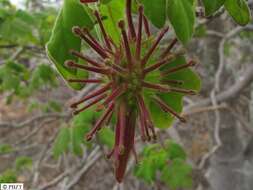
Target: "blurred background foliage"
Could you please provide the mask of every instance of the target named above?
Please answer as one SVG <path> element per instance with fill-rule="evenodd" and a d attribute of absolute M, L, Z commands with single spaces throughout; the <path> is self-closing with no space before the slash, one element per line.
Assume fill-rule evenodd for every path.
<path fill-rule="evenodd" d="M 91 127 L 98 116 L 95 110 L 90 110 L 73 117 L 69 114 L 68 105 L 76 93 L 68 88 L 46 56 L 45 46 L 49 39 L 60 6 L 62 2 L 57 0 L 53 1 L 25 0 L 19 2 L 18 6 L 7 0 L 0 0 L 0 124 L 0 183 L 9 182 L 24 182 L 29 189 L 73 189 L 74 184 L 79 184 L 80 190 L 85 185 L 89 189 L 104 189 L 105 185 L 110 189 L 114 188 L 113 174 L 110 161 L 104 158 L 114 144 L 114 134 L 110 128 L 103 129 L 99 134 L 95 142 L 87 143 L 83 137 Z M 148 189 L 191 189 L 194 185 L 194 170 L 187 156 L 190 150 L 184 150 L 182 146 L 172 140 L 168 140 L 154 144 L 137 147 L 139 155 L 139 163 L 129 170 L 135 177 L 128 177 L 130 181 L 137 181 Z M 195 27 L 194 40 L 204 38 L 209 34 L 205 24 L 200 23 Z M 223 50 L 226 57 L 234 53 L 234 46 L 238 41 L 226 42 Z M 252 31 L 242 31 L 239 35 L 240 39 L 251 44 L 253 36 Z M 247 53 L 242 57 L 241 62 L 252 58 L 252 53 Z M 109 182 L 99 186 L 99 181 L 104 181 L 104 176 L 110 178 Z M 207 71 L 211 73 L 215 69 L 208 65 Z M 96 164 L 100 157 L 104 160 Z M 97 166 L 93 170 L 89 164 Z M 205 142 L 206 138 L 201 138 L 201 142 Z M 89 170 L 90 174 L 82 175 Z M 103 154 L 97 153 L 98 148 Z M 109 28 L 112 23 L 107 23 Z M 83 182 L 78 181 L 83 177 Z M 236 73 L 232 69 L 231 74 Z M 209 87 L 205 84 L 204 89 Z M 59 181 L 54 181 L 55 177 Z"/>

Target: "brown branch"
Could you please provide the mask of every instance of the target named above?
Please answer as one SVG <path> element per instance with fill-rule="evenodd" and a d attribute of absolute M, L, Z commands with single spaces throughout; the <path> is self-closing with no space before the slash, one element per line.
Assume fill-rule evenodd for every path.
<path fill-rule="evenodd" d="M 253 82 L 253 64 L 250 64 L 247 68 L 244 74 L 241 79 L 240 79 L 233 85 L 228 89 L 223 91 L 223 92 L 217 94 L 216 97 L 218 103 L 220 103 L 226 101 L 230 101 L 234 99 L 239 96 L 241 92 Z M 206 98 L 206 99 L 200 101 L 193 105 L 188 107 L 186 110 L 188 110 L 192 109 L 196 107 L 204 107 L 210 105 L 212 102 L 210 98 Z"/>
<path fill-rule="evenodd" d="M 16 128 L 14 129 L 20 128 L 27 127 L 31 125 L 36 122 L 40 121 L 44 119 L 56 118 L 57 119 L 64 119 L 70 117 L 70 114 L 65 113 L 61 114 L 57 113 L 51 113 L 47 114 L 44 114 L 36 116 L 35 116 L 24 121 L 19 123 L 10 123 L 6 122 L 0 123 L 0 128 Z"/>

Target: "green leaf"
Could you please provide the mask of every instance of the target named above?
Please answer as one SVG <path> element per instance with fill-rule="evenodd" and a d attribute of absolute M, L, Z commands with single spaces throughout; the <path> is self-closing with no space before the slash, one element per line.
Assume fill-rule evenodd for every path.
<path fill-rule="evenodd" d="M 57 16 L 57 13 L 55 9 L 53 8 L 46 8 L 42 10 L 44 11 L 38 12 L 37 12 L 33 15 L 34 17 L 37 21 L 38 29 L 37 28 L 38 34 L 39 42 L 43 48 L 48 41 L 49 41 L 52 31 L 52 29 L 54 25 L 55 20 Z"/>
<path fill-rule="evenodd" d="M 190 69 L 184 69 L 177 72 L 172 73 L 165 77 L 165 79 L 170 80 L 176 80 L 181 81 L 184 83 L 183 84 L 179 86 L 174 86 L 176 87 L 185 89 L 194 90 L 197 92 L 200 90 L 201 86 L 201 82 L 199 77 Z M 149 105 L 150 110 L 153 121 L 155 126 L 159 128 L 168 128 L 171 124 L 174 118 L 175 117 L 168 113 L 164 112 L 157 104 L 152 101 L 148 102 L 146 101 L 147 105 Z M 166 93 L 158 94 L 158 95 L 165 103 L 175 111 L 179 114 L 182 110 L 183 105 L 182 104 L 183 95 L 179 93 L 173 93 L 172 92 L 165 94 Z M 186 61 L 184 57 L 180 57 L 173 61 L 169 64 L 162 68 L 162 70 L 165 70 L 174 68 L 180 65 L 186 64 Z"/>
<path fill-rule="evenodd" d="M 33 16 L 26 11 L 22 10 L 18 10 L 16 13 L 16 17 L 17 17 L 24 22 L 31 25 L 36 25 L 36 21 Z"/>
<path fill-rule="evenodd" d="M 160 28 L 164 26 L 166 19 L 166 0 L 143 0 L 141 1 L 145 8 L 144 11 L 145 14 L 156 27 Z"/>
<path fill-rule="evenodd" d="M 139 165 L 137 165 L 134 171 L 135 176 L 136 176 L 141 179 L 148 183 L 152 183 L 152 182 L 156 181 L 156 173 L 159 171 L 163 171 L 167 166 L 169 160 L 175 160 L 181 157 L 184 161 L 185 159 L 185 154 L 181 147 L 175 143 L 171 141 L 167 141 L 165 145 L 165 147 L 161 147 L 161 145 L 157 144 L 153 144 L 146 147 L 144 149 L 142 153 L 143 158 Z"/>
<path fill-rule="evenodd" d="M 3 82 L 3 89 L 6 90 L 12 90 L 16 91 L 19 88 L 20 84 L 21 81 L 20 81 L 19 77 L 16 76 L 11 74 L 7 74 L 9 75 L 5 75 Z"/>
<path fill-rule="evenodd" d="M 30 86 L 31 90 L 35 90 L 39 89 L 44 86 L 48 85 L 53 86 L 57 86 L 56 74 L 54 70 L 52 69 L 50 65 L 42 64 L 41 64 L 37 66 L 33 72 L 30 81 Z"/>
<path fill-rule="evenodd" d="M 102 128 L 100 132 L 98 133 L 99 141 L 103 144 L 109 147 L 109 148 L 113 148 L 114 142 L 114 134 L 112 130 L 108 128 L 104 128 L 106 127 Z"/>
<path fill-rule="evenodd" d="M 178 80 L 183 82 L 183 84 L 179 86 L 175 86 L 181 88 L 193 90 L 197 92 L 199 92 L 201 88 L 201 81 L 198 75 L 192 69 L 188 68 L 186 68 L 170 74 L 165 77 L 168 80 Z M 183 65 L 187 63 L 186 58 L 182 56 L 180 57 L 168 64 L 164 67 L 161 69 L 164 70 L 171 69 L 181 65 Z"/>
<path fill-rule="evenodd" d="M 29 41 L 30 43 L 35 41 L 35 37 L 34 37 L 31 25 L 30 25 L 22 20 L 21 18 L 13 16 L 4 20 L 2 24 L 0 24 L 0 37 L 5 39 L 6 40 L 11 42 L 12 43 L 28 44 Z"/>
<path fill-rule="evenodd" d="M 91 108 L 91 109 L 86 110 L 77 115 L 73 118 L 73 125 L 76 126 L 81 126 L 85 128 L 85 127 L 87 128 L 91 127 L 89 125 L 93 123 L 94 123 L 94 122 L 96 118 L 99 114 L 98 112 L 95 112 L 95 108 Z"/>
<path fill-rule="evenodd" d="M 15 74 L 19 74 L 23 72 L 27 71 L 24 65 L 20 64 L 21 63 L 16 63 L 12 61 L 8 61 L 10 62 L 6 63 L 6 65 L 5 65 L 7 69 L 10 69 L 11 71 L 17 73 Z"/>
<path fill-rule="evenodd" d="M 120 31 L 118 25 L 118 21 L 124 18 L 124 14 L 125 6 L 124 1 L 114 0 L 111 1 L 105 5 L 101 5 L 100 8 L 101 15 L 107 19 L 102 20 L 106 31 L 113 40 L 118 44 L 120 40 Z"/>
<path fill-rule="evenodd" d="M 168 0 L 168 6 L 167 11 L 169 19 L 171 23 L 174 28 L 175 32 L 177 36 L 183 44 L 186 44 L 192 37 L 194 29 L 195 17 L 195 8 L 192 3 L 188 0 Z"/>
<path fill-rule="evenodd" d="M 13 183 L 17 182 L 17 175 L 16 171 L 12 170 L 13 169 L 9 169 L 0 174 L 0 184 L 3 183 Z"/>
<path fill-rule="evenodd" d="M 25 169 L 31 169 L 33 161 L 32 160 L 30 157 L 22 156 L 20 157 L 18 157 L 15 161 L 15 167 L 17 170 L 18 171 Z"/>
<path fill-rule="evenodd" d="M 101 3 L 106 4 L 110 2 L 112 0 L 101 0 Z"/>
<path fill-rule="evenodd" d="M 69 146 L 70 140 L 71 139 L 70 136 L 70 132 L 69 128 L 65 127 L 62 127 L 60 130 L 58 135 L 54 143 L 53 148 L 53 155 L 56 159 L 57 158 L 63 153 L 67 151 Z"/>
<path fill-rule="evenodd" d="M 170 127 L 175 117 L 170 114 L 163 111 L 155 102 L 151 101 L 150 104 L 149 103 L 152 118 L 155 125 L 155 127 L 163 129 Z M 175 111 L 179 113 L 182 111 L 182 95 L 181 95 L 174 93 L 169 93 L 167 94 L 161 94 L 159 95 L 161 99 L 165 102 Z"/>
<path fill-rule="evenodd" d="M 89 109 L 83 112 L 82 112 L 74 117 L 72 123 L 71 135 L 72 151 L 77 155 L 82 155 L 83 151 L 82 148 L 82 144 L 87 145 L 87 143 L 84 139 L 85 136 L 89 131 L 92 125 L 96 119 L 100 114 L 100 113 L 94 111 L 95 107 L 94 109 Z"/>
<path fill-rule="evenodd" d="M 209 16 L 213 14 L 214 13 L 224 5 L 225 0 L 203 0 L 203 3 L 205 8 L 205 12 L 206 16 Z"/>
<path fill-rule="evenodd" d="M 205 37 L 207 34 L 207 30 L 206 25 L 200 25 L 195 28 L 194 37 L 198 38 Z"/>
<path fill-rule="evenodd" d="M 49 109 L 50 109 L 55 112 L 61 112 L 62 110 L 62 103 L 57 101 L 50 100 L 48 103 L 48 105 Z"/>
<path fill-rule="evenodd" d="M 226 0 L 225 3 L 225 7 L 228 12 L 232 17 L 234 20 L 234 21 L 243 26 L 248 24 L 249 23 L 251 18 L 250 11 L 249 7 L 248 6 L 246 1 L 244 0 Z"/>
<path fill-rule="evenodd" d="M 192 179 L 191 174 L 192 170 L 191 166 L 186 163 L 181 159 L 175 159 L 170 163 L 168 167 L 164 167 L 163 171 L 162 172 L 161 180 L 166 183 L 166 185 L 170 188 L 174 190 L 184 188 L 191 188 L 192 186 Z"/>
<path fill-rule="evenodd" d="M 74 56 L 70 55 L 69 50 L 74 49 L 80 52 L 81 46 L 81 40 L 72 33 L 72 26 L 78 26 L 83 27 L 92 28 L 93 23 L 89 15 L 85 9 L 78 1 L 74 0 L 64 0 L 64 4 L 56 20 L 52 35 L 50 40 L 47 45 L 47 53 L 49 57 L 56 66 L 59 72 L 60 72 L 64 79 L 73 78 L 78 78 L 86 76 L 87 78 L 87 73 L 81 73 L 75 69 L 70 69 L 64 66 L 64 62 L 67 60 L 72 60 L 79 61 Z M 81 89 L 83 86 L 76 84 L 71 84 L 69 85 L 75 89 Z"/>
<path fill-rule="evenodd" d="M 0 144 L 0 154 L 6 154 L 12 152 L 14 150 L 12 146 L 8 144 Z"/>
<path fill-rule="evenodd" d="M 146 182 L 150 184 L 151 183 L 155 180 L 156 169 L 154 164 L 152 160 L 148 159 L 144 159 L 141 163 L 137 165 L 134 171 L 134 175 L 139 178 L 144 180 Z"/>
<path fill-rule="evenodd" d="M 87 126 L 89 126 L 89 123 L 85 123 L 87 124 L 83 124 L 86 125 L 86 126 L 78 125 L 74 125 L 71 129 L 71 137 L 72 147 L 74 154 L 78 155 L 79 156 L 83 154 L 82 144 L 86 143 L 84 141 L 84 137 L 87 132 L 88 132 L 89 128 Z"/>
<path fill-rule="evenodd" d="M 170 160 L 178 159 L 179 158 L 183 160 L 187 159 L 186 158 L 186 154 L 182 147 L 178 144 L 171 141 L 166 141 L 165 144 L 165 149 L 167 153 Z"/>

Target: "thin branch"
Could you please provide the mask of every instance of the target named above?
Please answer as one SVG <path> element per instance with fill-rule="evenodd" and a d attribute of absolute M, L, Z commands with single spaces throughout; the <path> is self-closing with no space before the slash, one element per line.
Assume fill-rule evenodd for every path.
<path fill-rule="evenodd" d="M 226 101 L 230 101 L 237 97 L 238 97 L 238 95 L 242 93 L 243 89 L 244 89 L 250 85 L 253 81 L 253 64 L 249 64 L 243 75 L 240 79 L 236 81 L 234 85 L 230 86 L 229 89 L 225 90 L 224 91 L 219 93 L 216 95 L 217 103 L 223 102 Z M 202 107 L 210 105 L 212 102 L 210 98 L 206 98 L 189 107 L 185 109 L 186 111 L 196 107 Z"/>
<path fill-rule="evenodd" d="M 96 147 L 88 157 L 86 160 L 87 160 L 87 162 L 74 176 L 72 180 L 68 182 L 68 184 L 65 188 L 64 190 L 68 190 L 72 189 L 73 186 L 77 184 L 81 177 L 93 166 L 95 162 L 101 158 L 102 154 L 102 153 L 99 149 L 99 147 L 97 147 L 97 149 Z"/>
<path fill-rule="evenodd" d="M 57 113 L 50 113 L 48 114 L 44 114 L 36 116 L 35 116 L 24 121 L 19 123 L 10 123 L 6 122 L 0 123 L 0 128 L 16 128 L 14 129 L 20 128 L 27 127 L 31 125 L 36 122 L 40 121 L 44 119 L 56 118 L 57 119 L 65 119 L 71 116 L 70 115 L 70 114 L 65 113 L 61 114 Z"/>

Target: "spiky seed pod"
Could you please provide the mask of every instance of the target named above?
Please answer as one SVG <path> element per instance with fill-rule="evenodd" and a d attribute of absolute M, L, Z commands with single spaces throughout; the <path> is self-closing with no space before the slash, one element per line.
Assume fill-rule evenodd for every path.
<path fill-rule="evenodd" d="M 167 80 L 163 77 L 178 71 L 195 65 L 196 61 L 190 61 L 189 63 L 167 70 L 160 71 L 161 67 L 165 66 L 178 57 L 183 55 L 185 51 L 170 52 L 178 41 L 176 37 L 159 56 L 154 56 L 160 48 L 159 44 L 169 30 L 169 27 L 165 27 L 160 31 L 156 37 L 151 37 L 149 23 L 143 12 L 143 6 L 140 5 L 138 11 L 138 23 L 136 29 L 134 26 L 131 11 L 131 0 L 126 0 L 126 23 L 122 19 L 118 24 L 121 34 L 121 42 L 116 46 L 109 34 L 106 33 L 101 16 L 98 11 L 93 12 L 100 28 L 103 38 L 103 43 L 101 43 L 92 36 L 86 28 L 74 27 L 73 33 L 89 45 L 103 60 L 99 62 L 95 61 L 91 58 L 77 51 L 71 50 L 71 54 L 87 62 L 88 65 L 81 65 L 72 61 L 66 60 L 66 66 L 83 70 L 94 73 L 99 74 L 100 78 L 85 80 L 69 79 L 68 82 L 79 83 L 95 83 L 101 86 L 89 93 L 80 100 L 70 105 L 74 110 L 74 115 L 84 111 L 92 106 L 97 105 L 98 110 L 104 110 L 102 115 L 95 124 L 94 128 L 86 135 L 86 140 L 90 141 L 99 130 L 106 124 L 110 122 L 112 115 L 116 115 L 115 138 L 115 143 L 112 151 L 108 154 L 108 158 L 114 157 L 115 163 L 115 174 L 118 182 L 122 182 L 126 168 L 130 153 L 132 152 L 136 155 L 134 144 L 136 126 L 138 125 L 142 140 L 147 141 L 155 140 L 157 138 L 149 109 L 145 102 L 144 90 L 150 90 L 159 93 L 177 92 L 187 95 L 192 95 L 196 92 L 178 87 L 176 89 L 173 84 L 180 85 L 184 82 L 176 80 Z M 151 101 L 155 102 L 164 112 L 169 113 L 179 119 L 180 121 L 185 122 L 184 118 L 171 108 L 160 98 L 154 95 Z M 155 72 L 160 74 L 156 84 L 147 80 L 148 76 Z M 87 3 L 98 2 L 98 0 L 81 0 L 82 3 Z M 84 107 L 78 108 L 82 103 L 87 103 Z M 147 50 L 147 46 L 151 40 L 153 42 Z M 155 63 L 151 64 L 150 63 L 155 57 L 156 59 Z"/>

